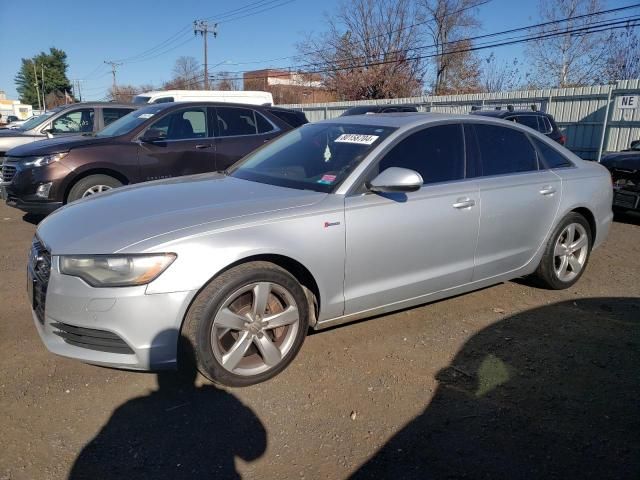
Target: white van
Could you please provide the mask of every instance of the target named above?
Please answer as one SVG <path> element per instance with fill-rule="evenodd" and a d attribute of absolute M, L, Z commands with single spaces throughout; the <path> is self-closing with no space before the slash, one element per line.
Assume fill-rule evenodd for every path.
<path fill-rule="evenodd" d="M 256 105 L 265 105 L 269 106 L 273 105 L 273 98 L 271 92 L 257 91 L 222 91 L 200 90 L 167 90 L 165 91 L 150 91 L 136 96 L 132 99 L 134 104 L 158 103 L 174 102 L 203 101 L 237 103 L 249 104 Z"/>

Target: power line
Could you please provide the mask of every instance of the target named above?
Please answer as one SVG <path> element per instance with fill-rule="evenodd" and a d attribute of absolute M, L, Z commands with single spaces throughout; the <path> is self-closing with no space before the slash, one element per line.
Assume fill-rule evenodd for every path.
<path fill-rule="evenodd" d="M 452 45 L 459 44 L 463 42 L 470 42 L 504 35 L 514 33 L 539 29 L 543 27 L 549 26 L 584 18 L 617 13 L 621 11 L 640 7 L 640 3 L 632 5 L 588 14 L 525 26 L 487 34 L 464 38 L 443 43 L 442 45 Z M 406 54 L 410 52 L 416 52 L 436 47 L 436 44 L 429 44 L 408 49 L 404 49 L 384 52 L 384 55 L 395 54 Z M 291 65 L 280 68 L 294 70 L 303 70 L 326 64 L 325 63 L 306 63 L 295 65 Z M 240 74 L 250 72 L 250 70 L 231 71 L 232 74 Z M 350 61 L 360 59 L 366 60 L 367 56 L 351 57 Z M 611 20 L 601 20 L 595 23 L 607 22 Z M 290 58 L 299 58 L 297 57 L 287 57 Z M 627 20 L 631 17 L 625 17 Z"/>
<path fill-rule="evenodd" d="M 541 35 L 537 34 L 529 37 L 492 43 L 487 45 L 464 48 L 454 50 L 440 54 L 435 53 L 431 54 L 425 54 L 401 59 L 387 60 L 383 60 L 342 67 L 330 67 L 312 70 L 306 70 L 301 73 L 314 74 L 334 72 L 362 68 L 366 68 L 395 63 L 402 63 L 436 57 L 442 55 L 450 55 L 522 43 L 543 39 L 548 39 L 566 35 L 571 35 L 580 36 L 625 28 L 629 28 L 628 19 L 601 25 L 595 27 L 589 26 L 571 29 L 563 29 L 562 31 Z M 289 72 L 271 74 L 269 77 L 288 76 Z M 238 80 L 243 79 L 243 77 L 229 77 L 228 80 Z M 236 74 L 243 73 L 247 73 L 247 71 L 231 72 Z M 635 21 L 640 21 L 640 15 L 632 20 Z M 462 43 L 467 39 L 461 39 L 455 43 Z M 631 25 L 631 28 L 636 28 L 640 25 Z M 252 78 L 258 79 L 263 77 L 257 76 Z"/>

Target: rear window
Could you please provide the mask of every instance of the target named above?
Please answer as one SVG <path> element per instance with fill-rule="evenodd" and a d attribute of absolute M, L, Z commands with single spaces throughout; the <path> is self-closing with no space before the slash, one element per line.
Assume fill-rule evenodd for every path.
<path fill-rule="evenodd" d="M 174 102 L 174 97 L 162 97 L 153 101 L 154 104 L 163 103 L 167 103 Z"/>
<path fill-rule="evenodd" d="M 533 141 L 541 156 L 542 164 L 548 168 L 552 169 L 555 168 L 573 167 L 575 165 L 557 150 L 551 146 L 540 140 L 533 138 Z"/>
<path fill-rule="evenodd" d="M 133 109 L 117 108 L 103 108 L 103 119 L 104 127 L 133 111 Z"/>
<path fill-rule="evenodd" d="M 132 103 L 137 104 L 144 104 L 149 103 L 149 101 L 151 97 L 147 96 L 143 96 L 137 95 L 139 96 L 135 96 Z"/>
<path fill-rule="evenodd" d="M 296 128 L 306 123 L 302 117 L 304 116 L 292 112 L 288 112 L 276 110 L 268 110 L 268 112 L 294 128 Z"/>

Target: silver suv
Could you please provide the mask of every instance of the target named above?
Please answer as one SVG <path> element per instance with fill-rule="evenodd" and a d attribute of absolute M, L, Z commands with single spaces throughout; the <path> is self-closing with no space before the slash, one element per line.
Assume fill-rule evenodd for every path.
<path fill-rule="evenodd" d="M 29 260 L 29 287 L 35 325 L 48 350 L 91 363 L 135 369 L 154 369 L 176 366 L 180 336 L 193 344 L 200 372 L 213 380 L 233 387 L 262 382 L 282 371 L 295 357 L 309 328 L 319 329 L 464 293 L 530 274 L 551 289 L 569 288 L 583 275 L 591 251 L 606 239 L 612 218 L 610 173 L 598 163 L 586 162 L 538 132 L 512 122 L 477 116 L 397 113 L 346 117 L 305 125 L 261 147 L 226 171 L 129 186 L 70 203 L 40 223 Z"/>

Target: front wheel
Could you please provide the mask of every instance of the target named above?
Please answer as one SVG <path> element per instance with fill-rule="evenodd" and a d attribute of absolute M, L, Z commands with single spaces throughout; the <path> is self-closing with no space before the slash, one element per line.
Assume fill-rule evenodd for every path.
<path fill-rule="evenodd" d="M 67 202 L 71 202 L 79 199 L 97 194 L 122 186 L 122 182 L 108 175 L 100 174 L 96 174 L 94 175 L 90 175 L 79 180 L 71 189 L 67 198 Z"/>
<path fill-rule="evenodd" d="M 183 334 L 192 344 L 195 351 L 198 368 L 202 374 L 214 382 L 234 387 L 248 386 L 270 379 L 286 368 L 294 359 L 304 340 L 308 326 L 308 313 L 307 300 L 302 288 L 295 278 L 285 270 L 269 262 L 251 262 L 233 268 L 216 278 L 197 296 L 186 317 Z"/>
<path fill-rule="evenodd" d="M 590 255 L 592 244 L 592 233 L 589 224 L 585 218 L 578 213 L 572 212 L 564 218 L 556 228 L 549 239 L 543 256 L 535 275 L 540 284 L 548 288 L 558 290 L 568 288 L 577 282 L 584 272 Z"/>

